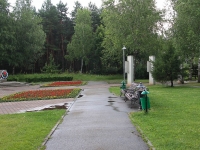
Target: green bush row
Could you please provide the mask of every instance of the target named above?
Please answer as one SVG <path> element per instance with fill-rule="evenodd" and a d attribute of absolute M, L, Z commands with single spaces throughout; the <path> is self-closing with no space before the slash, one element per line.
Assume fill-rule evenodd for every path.
<path fill-rule="evenodd" d="M 10 76 L 6 79 L 9 81 L 13 81 L 24 82 L 32 83 L 30 82 L 45 82 L 60 81 L 72 81 L 73 79 L 73 77 L 65 76 L 50 75 L 52 76 L 45 75 L 47 76 L 42 75 L 40 76 L 41 75 L 34 76 L 36 75 L 32 76 L 21 76 L 15 75 L 17 76 Z"/>

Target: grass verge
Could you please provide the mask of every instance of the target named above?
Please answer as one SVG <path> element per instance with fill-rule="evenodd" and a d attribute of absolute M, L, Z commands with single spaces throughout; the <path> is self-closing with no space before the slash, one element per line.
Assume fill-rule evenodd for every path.
<path fill-rule="evenodd" d="M 134 125 L 138 126 L 142 130 L 142 134 L 149 139 L 155 148 L 159 150 L 173 150 L 171 149 L 180 150 L 184 149 L 187 150 L 192 150 L 190 149 L 196 150 L 200 148 L 200 131 L 199 127 L 200 121 L 200 117 L 199 119 L 200 113 L 199 109 L 200 101 L 199 102 L 200 96 L 199 92 L 200 90 L 199 86 L 194 88 L 193 85 L 187 84 L 189 85 L 178 86 L 171 88 L 172 87 L 157 86 L 159 85 L 153 86 L 149 86 L 150 91 L 149 98 L 150 96 L 151 109 L 148 114 L 145 114 L 144 111 L 138 112 L 133 112 L 129 115 Z M 119 96 L 119 87 L 111 87 L 110 91 L 115 93 Z M 200 84 L 195 84 L 196 86 Z"/>
<path fill-rule="evenodd" d="M 41 145 L 46 137 L 50 132 L 51 130 L 59 120 L 65 114 L 66 110 L 50 110 L 52 111 L 32 112 L 20 114 L 2 115 L 0 115 L 0 123 L 1 121 L 0 128 L 0 132 L 2 136 L 0 136 L 0 149 L 5 150 L 37 150 Z"/>

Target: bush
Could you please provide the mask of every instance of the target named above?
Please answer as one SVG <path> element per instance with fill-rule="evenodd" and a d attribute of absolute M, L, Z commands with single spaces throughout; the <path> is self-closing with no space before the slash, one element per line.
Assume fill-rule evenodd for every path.
<path fill-rule="evenodd" d="M 28 75 L 12 75 L 8 77 L 7 81 L 11 81 L 26 82 L 30 83 L 33 82 L 44 82 L 59 81 L 72 81 L 73 79 L 73 77 L 70 77 L 63 74 L 30 74 Z"/>
<path fill-rule="evenodd" d="M 136 68 L 134 69 L 136 69 L 135 72 L 135 78 L 138 79 L 148 79 L 149 77 L 149 73 L 147 71 L 147 67 L 145 63 L 145 65 L 143 64 L 137 64 Z"/>
<path fill-rule="evenodd" d="M 59 73 L 62 71 L 58 69 L 59 67 L 59 65 L 56 65 L 54 61 L 54 59 L 52 53 L 49 57 L 49 63 L 46 62 L 45 65 L 41 71 L 43 73 Z"/>

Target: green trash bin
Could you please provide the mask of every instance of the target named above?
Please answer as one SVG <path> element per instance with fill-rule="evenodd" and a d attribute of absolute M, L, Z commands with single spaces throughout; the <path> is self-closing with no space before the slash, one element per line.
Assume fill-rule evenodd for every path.
<path fill-rule="evenodd" d="M 149 98 L 150 97 L 144 96 L 140 98 L 141 104 L 143 110 L 150 109 L 150 105 Z M 146 104 L 146 102 L 147 103 L 147 107 Z M 146 101 L 147 98 L 147 102 Z"/>
<path fill-rule="evenodd" d="M 122 81 L 121 84 L 120 89 L 125 90 L 126 89 L 126 85 L 125 81 Z"/>
<path fill-rule="evenodd" d="M 141 93 L 142 97 L 140 99 L 141 105 L 143 110 L 146 110 L 147 113 L 148 109 L 150 109 L 150 104 L 149 97 L 146 95 L 150 93 L 149 92 L 145 90 Z"/>

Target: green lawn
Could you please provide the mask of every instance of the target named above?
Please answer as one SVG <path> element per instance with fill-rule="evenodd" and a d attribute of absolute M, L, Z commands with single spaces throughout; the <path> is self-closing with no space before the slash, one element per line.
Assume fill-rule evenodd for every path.
<path fill-rule="evenodd" d="M 0 149 L 3 150 L 36 150 L 41 147 L 41 145 L 44 141 L 44 140 L 50 132 L 52 129 L 65 113 L 67 111 L 65 110 L 50 110 L 52 111 L 32 112 L 19 114 L 5 115 L 0 115 L 0 134 L 1 132 L 0 141 Z"/>
<path fill-rule="evenodd" d="M 136 112 L 130 114 L 130 117 L 134 125 L 140 129 L 141 129 L 142 133 L 146 138 L 150 140 L 154 147 L 158 150 L 200 150 L 200 126 L 199 128 L 200 122 L 200 90 L 200 84 L 186 84 L 182 86 L 178 86 L 171 88 L 172 87 L 157 86 L 159 85 L 152 86 L 148 86 L 150 90 L 150 94 L 148 95 L 150 99 L 151 106 L 151 110 L 149 110 L 148 114 L 145 114 L 144 111 Z M 112 87 L 110 91 L 119 94 L 119 87 Z"/>

